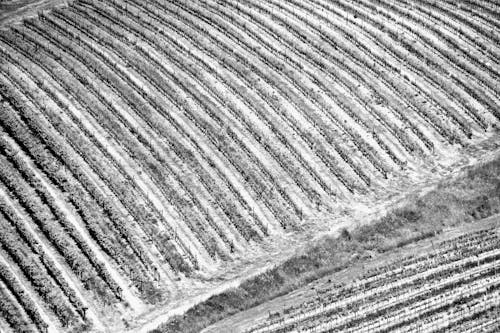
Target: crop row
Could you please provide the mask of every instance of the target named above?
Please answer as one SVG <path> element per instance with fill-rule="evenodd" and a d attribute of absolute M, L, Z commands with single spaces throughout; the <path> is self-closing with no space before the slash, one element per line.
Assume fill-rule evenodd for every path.
<path fill-rule="evenodd" d="M 19 267 L 23 274 L 30 282 L 36 292 L 43 300 L 48 307 L 58 318 L 64 327 L 70 326 L 78 320 L 72 309 L 68 304 L 64 295 L 53 283 L 47 273 L 43 268 L 42 264 L 31 255 L 30 249 L 24 246 L 19 237 L 12 232 L 12 228 L 7 226 L 4 220 L 0 218 L 0 225 L 2 228 L 2 232 L 0 235 L 0 247 L 3 251 L 0 252 L 5 260 L 9 257 L 11 262 L 15 262 Z"/>
<path fill-rule="evenodd" d="M 252 110 L 258 119 L 264 123 L 277 138 L 300 163 L 302 167 L 309 173 L 325 192 L 332 195 L 332 190 L 312 167 L 305 161 L 297 147 L 289 142 L 290 138 L 283 133 L 288 130 L 272 119 L 280 114 L 279 105 L 272 102 L 267 92 L 257 91 L 257 95 L 263 100 L 258 100 L 248 93 L 252 88 L 251 84 L 245 89 L 233 79 L 221 74 L 211 62 L 191 52 L 184 45 L 161 29 L 161 36 L 168 40 L 169 44 L 165 45 L 152 36 L 148 36 L 148 40 L 157 48 L 161 50 L 161 54 L 171 60 L 208 90 L 213 91 L 216 99 L 223 105 L 227 105 L 230 112 L 243 123 L 258 143 L 264 146 L 264 149 L 274 157 L 283 169 L 291 169 L 290 159 L 282 162 L 286 157 L 281 152 L 273 153 L 272 149 L 277 149 L 269 146 L 274 142 L 265 139 L 264 134 L 240 113 L 235 112 L 237 108 L 232 102 L 217 94 L 216 88 L 209 89 L 211 80 L 204 75 L 212 75 L 231 93 L 239 97 L 248 109 Z M 298 185 L 306 194 L 310 200 L 317 201 L 318 194 L 305 186 L 304 176 L 293 176 L 301 170 L 297 169 L 289 170 Z M 182 34 L 187 38 L 192 39 L 172 23 L 167 21 L 158 13 L 151 11 L 147 13 L 149 18 L 156 20 L 162 24 L 169 27 Z M 233 74 L 242 82 L 249 83 L 248 78 L 242 72 L 238 71 L 239 67 L 230 67 L 230 63 L 223 61 L 222 65 Z M 203 72 L 209 69 L 207 74 L 201 72 L 193 67 L 195 65 L 188 65 L 185 55 L 189 55 Z M 266 107 L 261 101 L 266 102 L 277 115 L 264 112 Z M 154 26 L 142 19 L 140 23 L 154 31 Z M 202 49 L 210 54 L 211 60 L 217 61 L 215 54 L 209 50 Z M 142 55 L 146 52 L 141 49 Z M 138 6 L 142 4 L 133 2 Z M 176 56 L 180 51 L 181 55 Z M 194 45 L 199 46 L 198 42 Z"/>
<path fill-rule="evenodd" d="M 74 290 L 69 285 L 62 275 L 59 269 L 55 265 L 53 261 L 43 250 L 40 243 L 36 240 L 28 229 L 24 221 L 2 200 L 0 201 L 1 218 L 4 218 L 16 231 L 20 238 L 29 248 L 32 255 L 37 255 L 40 261 L 43 265 L 48 274 L 62 291 L 72 305 L 75 310 L 82 319 L 86 321 L 86 307 L 77 296 Z"/>
<path fill-rule="evenodd" d="M 59 49 L 70 55 L 56 59 L 61 66 L 70 70 L 77 80 L 67 84 L 68 90 L 91 115 L 108 129 L 110 133 L 128 154 L 136 159 L 146 170 L 153 169 L 150 173 L 169 202 L 174 205 L 194 232 L 199 234 L 200 239 L 213 257 L 218 248 L 213 246 L 209 234 L 203 232 L 206 228 L 194 210 L 186 208 L 194 206 L 181 196 L 181 193 L 166 184 L 164 179 L 169 179 L 162 167 L 156 166 L 149 153 L 141 148 L 137 140 L 126 132 L 120 132 L 121 129 L 126 130 L 122 124 L 112 116 L 118 111 L 111 102 L 97 86 L 97 82 L 89 79 L 89 75 L 85 74 L 87 70 L 99 77 L 104 70 L 93 57 L 85 57 L 81 49 L 77 52 L 77 46 L 63 41 L 61 35 L 57 35 L 51 30 L 41 30 L 35 26 L 30 26 L 34 32 L 38 30 L 40 34 L 48 38 L 49 43 L 43 43 L 25 35 L 25 37 L 36 43 L 45 51 L 54 56 Z M 104 82 L 109 81 L 115 83 L 110 75 L 103 78 Z M 81 83 L 85 88 L 80 87 L 76 82 Z M 83 96 L 88 96 L 84 100 Z M 80 66 L 88 66 L 83 68 Z"/>
<path fill-rule="evenodd" d="M 210 103 L 187 90 L 191 97 L 190 100 L 184 100 L 177 90 L 176 86 L 172 86 L 175 90 L 170 92 L 171 96 L 165 96 L 168 98 L 183 111 L 188 120 L 192 122 L 222 153 L 237 170 L 244 174 L 248 174 L 248 178 L 253 181 L 250 185 L 253 187 L 261 185 L 260 193 L 273 192 L 268 188 L 259 184 L 258 179 L 268 179 L 276 184 L 278 184 L 271 173 L 262 165 L 262 161 L 255 159 L 249 150 L 230 128 L 223 131 L 216 131 L 214 126 L 222 126 L 213 107 Z M 286 199 L 288 204 L 294 207 L 295 213 L 300 211 L 289 197 L 288 193 L 284 192 L 279 185 L 276 189 L 280 196 Z M 202 113 L 196 112 L 189 106 L 191 102 L 198 106 L 202 110 L 209 115 L 209 118 L 205 117 Z M 282 220 L 286 220 L 286 217 L 281 217 L 279 210 L 280 204 L 276 203 L 275 205 L 268 204 L 269 208 L 275 211 Z M 247 166 L 243 167 L 238 164 L 246 161 L 257 164 L 254 168 Z M 241 150 L 242 158 L 236 159 L 234 155 L 239 151 Z M 175 83 L 182 86 L 182 83 L 178 78 Z M 217 125 L 211 123 L 219 121 Z M 269 197 L 270 201 L 276 200 Z M 119 18 L 114 18 L 115 22 Z M 261 173 L 261 177 L 257 172 Z M 173 76 L 172 79 L 177 79 Z"/>
<path fill-rule="evenodd" d="M 350 51 L 356 52 L 352 60 L 361 62 L 364 67 L 377 74 L 379 79 L 383 80 L 386 86 L 398 96 L 401 101 L 407 101 L 406 105 L 429 123 L 437 132 L 451 143 L 461 143 L 462 139 L 433 112 L 429 110 L 427 103 L 432 104 L 441 110 L 442 114 L 455 118 L 455 123 L 464 123 L 456 115 L 448 112 L 441 106 L 419 85 L 401 71 L 402 66 L 412 72 L 418 70 L 424 80 L 428 81 L 427 75 L 433 71 L 421 66 L 419 70 L 412 67 L 417 62 L 406 63 L 410 58 L 382 36 L 382 32 L 386 29 L 384 25 L 375 20 L 372 16 L 358 11 L 350 6 L 341 2 L 336 7 L 313 0 L 314 4 L 345 21 L 349 22 L 354 27 L 360 29 L 363 35 L 385 52 L 398 61 L 392 62 L 375 52 L 361 40 L 360 36 L 346 29 L 330 18 L 326 21 L 341 29 L 347 41 L 356 47 Z M 395 80 L 389 76 L 387 70 L 397 74 L 399 79 Z M 468 126 L 460 126 L 460 130 L 469 133 Z M 350 18 L 347 14 L 357 17 L 363 17 L 363 21 Z M 421 95 L 425 100 L 421 102 L 416 100 L 416 95 Z M 399 40 L 398 34 L 392 36 Z M 384 70 L 380 70 L 376 66 L 381 66 Z M 314 11 L 320 16 L 319 10 Z M 365 59 L 362 53 L 369 58 Z M 335 37 L 330 34 L 329 38 Z"/>
<path fill-rule="evenodd" d="M 113 300 L 115 296 L 119 296 L 118 292 L 119 288 L 111 278 L 102 264 L 97 260 L 85 241 L 76 229 L 68 220 L 55 201 L 48 193 L 39 187 L 35 180 L 31 179 L 25 180 L 21 171 L 16 168 L 9 162 L 5 161 L 5 165 L 0 171 L 0 179 L 12 196 L 32 217 L 34 221 L 62 254 L 80 277 L 87 289 L 95 289 L 93 287 L 100 292 L 105 300 Z M 12 101 L 9 96 L 4 96 L 5 99 L 10 100 L 11 104 L 14 108 L 20 108 L 24 107 L 16 101 Z M 109 296 L 109 288 L 114 296 Z"/>
<path fill-rule="evenodd" d="M 219 64 L 237 75 L 241 78 L 245 79 L 245 75 L 243 73 L 247 74 L 250 73 L 247 69 L 244 69 L 240 63 L 244 60 L 237 62 L 232 62 L 231 58 L 233 52 L 229 52 L 227 47 L 222 51 L 226 53 L 222 53 L 219 47 L 215 47 L 209 44 L 203 43 L 199 37 L 200 35 L 191 30 L 194 29 L 200 29 L 199 27 L 190 25 L 185 29 L 179 26 L 173 19 L 174 17 L 167 15 L 161 15 L 158 13 L 154 13 L 155 16 L 161 21 L 163 25 L 173 29 L 175 33 L 180 35 L 189 40 L 193 41 L 193 44 L 205 53 L 208 53 L 214 61 L 221 62 Z M 307 136 L 301 135 L 301 136 L 312 148 L 313 142 Z M 256 80 L 248 81 L 247 77 L 246 80 L 250 88 L 259 82 Z M 272 98 L 264 98 L 266 102 Z M 282 109 L 278 113 L 279 114 L 283 113 Z M 165 31 L 161 35 L 166 36 Z M 182 24 L 187 20 L 183 20 Z M 272 87 L 272 83 L 268 82 L 271 85 Z M 153 13 L 149 13 L 149 14 L 153 15 Z M 245 59 L 240 57 L 239 59 Z"/>
<path fill-rule="evenodd" d="M 285 309 L 283 315 L 279 313 L 272 313 L 266 322 L 252 329 L 252 332 L 283 332 L 293 328 L 307 330 L 311 329 L 331 331 L 358 329 L 372 330 L 377 329 L 386 330 L 412 326 L 416 319 L 423 314 L 430 316 L 453 308 L 456 304 L 451 295 L 463 294 L 462 302 L 468 302 L 469 293 L 471 304 L 476 304 L 476 299 L 482 295 L 481 290 L 487 289 L 490 297 L 494 297 L 498 284 L 497 266 L 500 256 L 497 250 L 499 239 L 493 230 L 483 230 L 478 232 L 466 235 L 441 244 L 436 250 L 426 254 L 404 258 L 396 263 L 381 267 L 366 274 L 359 280 L 347 285 L 332 285 L 329 289 L 317 290 L 317 297 L 296 306 Z M 491 304 L 491 300 L 484 300 L 483 305 Z M 414 306 L 412 311 L 399 310 Z M 437 319 L 432 322 L 437 325 Z"/>
<path fill-rule="evenodd" d="M 126 242 L 120 237 L 115 237 L 113 226 L 108 224 L 105 217 L 101 215 L 94 202 L 89 198 L 87 193 L 75 184 L 74 180 L 65 171 L 65 166 L 61 164 L 49 150 L 41 144 L 37 138 L 33 135 L 27 126 L 14 117 L 14 112 L 5 112 L 0 116 L 7 132 L 13 140 L 16 140 L 27 155 L 31 157 L 35 164 L 41 168 L 53 183 L 57 185 L 75 207 L 78 214 L 85 223 L 91 237 L 96 240 L 106 254 L 107 254 L 119 264 L 134 270 L 140 268 L 140 264 L 130 257 Z M 31 179 L 36 186 L 41 186 L 34 175 L 26 164 L 22 157 L 16 154 L 11 157 L 15 164 L 18 170 L 22 170 L 25 175 L 26 179 Z M 1 140 L 0 145 L 5 149 L 14 149 L 6 142 Z M 135 274 L 140 275 L 144 272 L 139 271 Z M 39 190 L 43 192 L 43 186 Z"/>
<path fill-rule="evenodd" d="M 214 44 L 224 52 L 235 57 L 244 66 L 261 78 L 291 104 L 294 109 L 300 112 L 300 116 L 315 128 L 317 137 L 329 145 L 355 174 L 368 185 L 371 183 L 370 177 L 361 166 L 363 161 L 355 155 L 349 154 L 345 143 L 340 139 L 343 137 L 338 124 L 331 123 L 331 119 L 326 120 L 325 112 L 319 114 L 317 110 L 323 110 L 314 100 L 309 98 L 309 89 L 288 71 L 283 69 L 283 64 L 277 62 L 271 57 L 267 56 L 261 51 L 246 45 L 245 40 L 228 30 L 224 30 L 224 25 L 217 20 L 205 17 L 201 14 L 183 6 L 181 11 L 174 12 L 182 17 L 182 22 L 212 40 Z M 378 161 L 376 162 L 368 155 L 372 153 L 359 148 L 362 156 L 372 163 L 375 170 L 377 170 L 377 164 L 381 168 Z M 215 35 L 209 27 L 216 28 L 222 37 Z M 174 9 L 161 5 L 173 15 Z M 251 61 L 254 57 L 259 62 Z M 228 42 L 239 46 L 236 48 Z M 239 48 L 243 48 L 246 52 L 240 51 Z M 267 67 L 270 71 L 263 71 Z M 175 3 L 178 7 L 182 4 Z M 255 52 L 256 56 L 251 55 Z"/>
<path fill-rule="evenodd" d="M 200 172 L 198 177 L 207 190 L 207 192 L 213 194 L 211 195 L 219 194 L 219 197 L 213 201 L 220 203 L 219 204 L 220 206 L 225 205 L 224 212 L 227 212 L 226 216 L 235 218 L 231 220 L 244 236 L 248 239 L 257 236 L 256 234 L 249 236 L 249 233 L 240 217 L 239 221 L 234 219 L 238 218 L 235 208 L 230 206 L 228 203 L 228 199 L 224 200 L 219 200 L 223 198 L 222 192 L 215 184 L 209 183 L 211 179 L 208 174 L 191 159 L 188 163 L 197 167 L 193 169 Z M 114 54 L 119 55 L 125 62 L 130 64 L 142 75 L 147 78 L 149 83 L 153 85 L 159 90 L 161 91 L 166 89 L 163 84 L 159 83 L 151 77 L 154 73 L 151 72 L 151 68 L 143 66 L 141 60 L 136 58 L 130 59 L 134 51 L 126 50 L 122 49 L 124 46 L 109 42 L 114 49 L 118 48 L 118 50 L 113 50 Z M 183 187 L 189 195 L 192 201 L 195 202 L 202 212 L 206 211 L 206 206 L 202 206 L 198 198 L 199 194 L 195 196 L 190 188 L 196 186 L 192 185 Z M 136 90 L 141 89 L 127 75 L 116 68 L 118 75 L 122 78 L 132 87 Z M 100 58 L 111 68 L 112 64 L 108 58 L 104 55 L 101 55 Z M 95 36 L 84 30 L 89 37 L 95 40 L 100 36 Z M 179 145 L 178 141 L 174 141 L 171 145 L 171 147 L 175 148 Z M 77 18 L 73 18 L 72 24 L 78 26 Z M 179 157 L 183 157 L 186 155 L 181 152 L 176 154 Z M 177 178 L 180 183 L 184 182 L 181 177 L 177 176 Z M 210 220 L 212 218 L 205 213 L 205 217 Z M 175 149 L 174 152 L 177 152 L 181 149 Z M 211 225 L 213 226 L 215 222 L 211 221 Z M 84 44 L 88 45 L 88 41 Z M 127 53 L 127 57 L 123 56 Z M 205 173 L 206 177 L 202 177 Z M 49 22 L 52 19 L 48 18 Z M 95 52 L 99 52 L 97 49 Z"/>
<path fill-rule="evenodd" d="M 239 6 L 235 12 L 246 15 L 252 23 L 258 26 L 284 45 L 289 44 L 294 52 L 301 58 L 302 62 L 297 62 L 294 57 L 280 54 L 280 50 L 275 47 L 270 43 L 266 43 L 262 37 L 258 37 L 253 28 L 247 30 L 252 33 L 254 39 L 262 45 L 276 57 L 282 57 L 284 61 L 306 77 L 334 102 L 349 117 L 360 127 L 361 134 L 351 126 L 346 125 L 338 115 L 336 111 L 332 110 L 320 95 L 312 90 L 305 93 L 318 109 L 323 111 L 323 115 L 342 130 L 362 153 L 374 166 L 380 172 L 386 177 L 389 167 L 374 161 L 381 158 L 376 151 L 367 141 L 365 133 L 370 135 L 374 140 L 396 165 L 401 165 L 402 162 L 381 138 L 382 131 L 375 132 L 364 118 L 367 115 L 358 115 L 359 105 L 354 105 L 346 98 L 341 99 L 338 91 L 334 91 L 330 86 L 323 83 L 323 78 L 316 74 L 324 70 L 329 66 L 322 62 L 318 67 L 317 63 L 313 63 L 315 71 L 305 71 L 305 65 L 312 59 L 317 58 L 308 50 L 317 48 L 321 53 L 321 48 L 311 41 L 307 35 L 300 29 L 291 24 L 288 19 L 277 15 L 267 7 L 249 1 L 244 4 L 260 14 L 265 13 L 274 22 L 283 27 L 297 39 L 295 40 L 286 39 L 286 34 L 274 28 L 265 18 Z M 307 45 L 307 47 L 299 47 L 300 43 Z M 301 88 L 303 94 L 306 88 Z M 285 68 L 283 72 L 290 72 Z"/>
<path fill-rule="evenodd" d="M 24 105 L 25 106 L 16 110 L 24 110 L 19 120 L 13 117 L 13 113 L 8 113 L 2 114 L 3 119 L 15 139 L 20 140 L 21 148 L 32 147 L 30 152 L 27 148 L 27 153 L 33 153 L 33 160 L 44 168 L 48 168 L 47 174 L 57 184 L 62 187 L 63 192 L 68 190 L 68 197 L 75 189 L 70 187 L 72 181 L 67 179 L 68 174 L 64 160 L 60 161 L 54 158 L 49 149 L 44 156 L 44 148 L 36 145 L 38 141 L 37 137 L 45 136 L 44 130 L 40 124 L 36 124 L 36 128 L 33 127 L 34 123 L 25 116 L 30 113 L 26 111 L 28 106 Z M 84 206 L 82 201 L 85 197 L 84 193 L 78 192 L 82 197 L 75 196 L 73 202 L 77 208 L 77 212 L 85 222 L 91 237 L 96 238 L 106 253 L 114 258 L 119 263 L 124 264 L 123 268 L 125 268 L 130 275 L 143 277 L 148 276 L 139 270 L 140 266 L 135 263 L 133 264 L 128 263 L 120 254 L 121 249 L 115 247 L 119 242 L 110 237 L 114 234 L 103 230 L 105 218 L 96 218 L 97 211 L 89 206 Z M 23 166 L 22 169 L 38 188 L 39 193 L 45 193 L 44 189 L 31 173 L 29 168 Z M 22 166 L 23 160 L 17 157 L 17 163 Z M 121 254 L 126 257 L 130 257 L 129 251 Z M 125 227 L 120 225 L 118 229 L 123 231 Z M 41 156 L 45 157 L 43 161 L 39 158 Z M 31 125 L 30 129 L 27 128 L 26 125 Z M 29 96 L 25 91 L 24 96 Z M 59 179 L 55 178 L 58 173 Z M 61 163 L 58 168 L 59 161 Z"/>
<path fill-rule="evenodd" d="M 15 331 L 24 332 L 34 332 L 36 328 L 42 332 L 46 332 L 48 325 L 42 318 L 36 306 L 31 298 L 27 295 L 19 282 L 11 271 L 2 261 L 0 264 L 0 311 L 8 323 Z M 24 311 L 26 315 L 22 315 Z"/>
<path fill-rule="evenodd" d="M 292 1 L 293 7 L 288 9 L 282 5 L 278 8 L 297 18 L 301 12 L 301 20 L 305 20 L 304 13 L 313 17 L 318 21 L 340 30 L 340 34 L 335 34 L 312 20 L 305 21 L 318 35 L 321 41 L 331 47 L 327 50 L 320 49 L 322 57 L 337 65 L 355 79 L 358 84 L 362 84 L 370 89 L 372 95 L 379 96 L 388 102 L 388 106 L 393 112 L 425 145 L 428 149 L 432 150 L 434 146 L 433 142 L 423 134 L 415 120 L 400 110 L 405 109 L 410 109 L 425 120 L 446 138 L 450 135 L 446 128 L 424 107 L 414 101 L 403 89 L 400 80 L 397 82 L 387 75 L 387 69 L 397 69 L 394 65 L 386 62 L 365 45 L 359 42 L 351 30 L 346 29 L 343 24 L 339 24 L 337 20 L 331 20 L 324 12 L 337 15 L 340 20 L 344 20 L 355 25 L 356 23 L 343 14 L 338 12 L 336 8 L 313 1 L 310 4 Z M 380 86 L 376 81 L 381 81 L 384 89 L 380 90 Z M 373 80 L 367 79 L 368 75 L 373 75 Z M 398 98 L 390 97 L 389 91 Z M 318 6 L 318 9 L 313 6 Z"/>
<path fill-rule="evenodd" d="M 183 160 L 187 160 L 187 163 L 198 171 L 199 171 L 201 181 L 207 181 L 212 177 L 201 177 L 206 172 L 201 169 L 195 160 L 195 156 L 188 148 L 181 145 L 179 141 L 174 136 L 166 137 L 166 133 L 159 128 L 156 130 L 164 137 L 168 138 L 169 145 L 177 155 L 181 156 Z M 84 33 L 90 35 L 91 33 L 87 31 L 89 29 L 82 24 L 76 25 L 74 22 L 82 21 L 82 17 L 84 17 L 95 22 L 95 17 L 84 10 L 80 8 L 75 7 L 67 12 L 53 12 L 56 17 L 61 19 L 65 22 L 69 22 Z M 247 210 L 251 210 L 248 203 L 246 203 L 233 184 L 224 176 L 222 171 L 217 168 L 216 173 L 238 200 Z M 192 144 L 208 165 L 212 166 L 214 164 L 204 152 L 197 142 L 191 139 Z M 122 29 L 113 29 L 115 24 L 110 24 L 109 30 L 118 40 L 127 40 Z M 159 122 L 148 116 L 148 114 L 142 114 L 142 118 L 151 128 L 155 129 L 159 126 Z M 181 135 L 189 136 L 185 129 L 184 129 L 174 122 L 173 125 L 176 130 L 178 130 Z M 102 47 L 107 46 L 109 42 L 108 39 L 100 39 Z M 78 14 L 81 18 L 72 18 L 70 11 L 73 11 Z M 262 226 L 263 222 L 259 220 L 258 224 Z M 109 20 L 105 17 L 102 17 L 101 20 Z M 124 57 L 124 55 L 120 53 L 119 57 Z M 127 67 L 129 63 L 128 60 L 126 60 Z M 167 114 L 165 117 L 170 120 Z M 103 11 L 98 14 L 102 15 Z"/>
<path fill-rule="evenodd" d="M 474 98 L 482 103 L 493 115 L 498 116 L 494 101 L 485 92 L 487 91 L 498 98 L 498 93 L 494 84 L 490 80 L 488 76 L 499 77 L 498 71 L 493 67 L 485 65 L 484 61 L 480 61 L 469 52 L 456 42 L 455 38 L 450 36 L 435 28 L 435 25 L 420 18 L 411 13 L 393 5 L 380 1 L 383 6 L 397 15 L 404 15 L 414 21 L 417 25 L 422 27 L 438 36 L 440 41 L 445 42 L 450 47 L 459 52 L 461 56 L 452 53 L 447 49 L 441 47 L 431 39 L 427 37 L 412 26 L 407 24 L 398 23 L 418 38 L 422 40 L 423 49 L 429 49 L 433 56 L 446 62 L 459 71 L 460 76 L 450 76 L 456 84 L 461 87 Z M 425 61 L 442 72 L 439 65 L 435 63 L 432 65 L 432 59 L 426 56 Z M 481 89 L 469 87 L 475 80 Z M 386 14 L 388 19 L 393 19 L 392 15 Z M 461 59 L 468 59 L 468 63 Z M 408 46 L 404 46 L 411 50 Z M 469 63 L 474 65 L 472 67 Z"/>
<path fill-rule="evenodd" d="M 123 205 L 149 234 L 160 244 L 167 243 L 162 239 L 158 238 L 159 232 L 154 231 L 154 225 L 158 224 L 157 218 L 137 201 L 138 197 L 133 195 L 133 190 L 125 190 L 127 183 L 133 181 L 129 178 L 120 180 L 121 173 L 112 173 L 109 167 L 114 163 L 105 164 L 106 157 L 101 157 L 105 150 L 94 148 L 92 143 L 99 147 L 97 143 L 91 135 L 81 136 L 85 132 L 81 123 L 77 122 L 78 130 L 68 127 L 57 112 L 53 112 L 51 108 L 47 107 L 36 98 L 31 98 L 33 104 L 46 113 L 49 121 L 63 138 L 66 138 L 71 147 L 84 160 L 121 201 Z M 51 147 L 68 168 L 85 187 L 102 207 L 112 214 L 112 218 L 116 220 L 121 218 L 120 213 L 115 210 L 112 203 L 104 197 L 80 169 L 81 164 L 77 163 L 75 157 L 70 154 L 70 150 L 61 148 L 59 144 L 54 144 L 59 141 L 34 119 L 31 113 L 26 111 L 24 120 L 26 124 L 30 125 L 36 134 L 45 141 L 47 147 Z M 27 65 L 17 61 L 15 57 L 6 54 L 13 63 L 27 75 L 32 78 L 39 88 L 47 94 L 62 109 L 68 111 L 66 115 L 71 115 L 66 104 L 55 94 L 47 86 L 43 80 L 38 78 L 30 67 L 23 67 Z M 176 255 L 171 252 L 172 248 L 168 246 L 169 250 L 164 246 L 159 246 L 165 257 L 175 259 Z M 16 50 L 27 56 L 29 51 L 16 44 L 11 40 L 5 40 Z M 32 58 L 37 63 L 50 74 L 52 69 L 47 64 Z M 27 98 L 33 94 L 28 90 L 19 88 Z M 118 229 L 124 227 L 124 223 L 116 223 Z M 172 229 L 170 239 L 175 239 L 175 233 Z"/>

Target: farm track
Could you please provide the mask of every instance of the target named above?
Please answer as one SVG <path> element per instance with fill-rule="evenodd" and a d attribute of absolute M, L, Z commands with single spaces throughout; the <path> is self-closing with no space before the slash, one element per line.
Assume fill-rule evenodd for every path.
<path fill-rule="evenodd" d="M 204 332 L 216 332 L 225 330 L 233 324 L 234 332 L 387 332 L 396 330 L 403 332 L 445 332 L 449 331 L 474 332 L 494 327 L 498 320 L 494 318 L 498 311 L 499 286 L 498 215 L 481 221 L 474 225 L 452 229 L 414 246 L 401 249 L 373 260 L 357 265 L 353 272 L 347 269 L 324 277 L 286 295 L 234 316 L 207 328 Z"/>
<path fill-rule="evenodd" d="M 0 123 L 0 226 L 6 230 L 0 237 L 0 304 L 0 329 L 8 331 L 51 332 L 79 330 L 118 332 L 136 328 L 179 298 L 193 299 L 241 277 L 238 272 L 260 260 L 268 265 L 291 251 L 286 244 L 297 244 L 316 232 L 334 231 L 337 223 L 358 219 L 413 187 L 423 188 L 451 172 L 451 167 L 471 162 L 468 155 L 500 126 L 500 8 L 480 0 L 453 1 L 375 0 L 350 1 L 176 0 L 167 1 L 111 0 L 79 0 L 47 10 L 48 2 L 10 2 L 3 6 L 17 15 L 7 19 L 0 14 Z M 491 294 L 470 293 L 467 303 L 475 310 L 469 314 L 479 326 L 470 329 L 496 329 L 490 318 L 496 307 L 474 308 L 478 304 L 490 304 L 498 291 L 485 263 L 480 275 L 470 279 L 470 289 L 477 284 L 491 286 Z M 333 328 L 313 311 L 255 331 Z M 390 330 L 390 323 L 347 317 L 334 322 L 341 330 L 356 322 L 360 329 Z M 454 314 L 437 331 L 458 327 L 464 319 Z M 401 327 L 415 324 L 413 316 L 400 314 Z M 429 307 L 429 316 L 439 316 L 428 299 L 414 305 Z M 384 310 L 374 305 L 372 312 Z"/>

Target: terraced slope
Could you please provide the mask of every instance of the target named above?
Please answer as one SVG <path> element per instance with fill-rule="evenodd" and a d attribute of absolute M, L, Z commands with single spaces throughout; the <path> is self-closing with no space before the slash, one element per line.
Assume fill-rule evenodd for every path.
<path fill-rule="evenodd" d="M 492 135 L 500 119 L 499 8 L 481 0 L 463 2 L 399 1 L 252 0 L 200 1 L 78 0 L 65 8 L 46 11 L 0 32 L 0 223 L 2 227 L 0 257 L 1 329 L 20 331 L 122 330 L 140 325 L 142 315 L 245 275 L 250 267 L 268 265 L 315 232 L 333 229 L 339 217 L 352 217 L 352 207 L 365 212 L 414 186 L 423 186 L 452 171 L 455 166 L 473 161 L 481 152 L 477 145 Z"/>

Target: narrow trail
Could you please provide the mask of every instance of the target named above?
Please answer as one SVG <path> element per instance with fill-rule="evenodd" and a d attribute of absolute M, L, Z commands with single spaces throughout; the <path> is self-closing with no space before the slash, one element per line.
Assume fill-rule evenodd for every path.
<path fill-rule="evenodd" d="M 404 247 L 390 253 L 385 253 L 367 261 L 355 265 L 339 272 L 330 274 L 308 284 L 285 295 L 276 298 L 270 301 L 234 315 L 222 320 L 203 329 L 202 333 L 216 333 L 228 331 L 232 329 L 234 333 L 242 333 L 259 323 L 263 322 L 268 319 L 269 312 L 281 312 L 284 308 L 307 302 L 309 300 L 317 297 L 317 291 L 331 288 L 332 283 L 350 283 L 364 274 L 364 272 L 399 261 L 408 256 L 433 250 L 436 244 L 442 241 L 446 241 L 463 235 L 483 229 L 494 228 L 500 226 L 500 215 L 494 215 L 494 216 L 478 221 L 474 224 L 451 229 L 432 238 L 421 241 L 417 244 Z M 426 276 L 442 268 L 435 268 L 435 269 L 423 272 L 418 275 L 408 277 L 405 281 L 410 281 L 419 276 Z M 379 288 L 389 288 L 390 286 L 383 285 Z M 489 252 L 492 253 L 498 253 L 497 249 Z"/>

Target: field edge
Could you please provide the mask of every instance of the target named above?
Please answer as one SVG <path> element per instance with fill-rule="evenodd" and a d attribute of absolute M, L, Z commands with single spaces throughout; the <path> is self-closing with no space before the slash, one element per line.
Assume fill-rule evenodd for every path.
<path fill-rule="evenodd" d="M 244 282 L 240 286 L 211 297 L 186 311 L 184 315 L 174 316 L 153 330 L 138 330 L 142 332 L 156 333 L 183 332 L 198 332 L 211 325 L 235 314 L 249 309 L 286 294 L 322 277 L 370 259 L 375 255 L 406 246 L 439 233 L 445 228 L 459 227 L 500 213 L 500 152 L 496 151 L 488 160 L 465 168 L 455 176 L 442 180 L 431 190 L 423 194 L 418 192 L 408 194 L 404 201 L 391 210 L 383 217 L 368 224 L 355 227 L 351 230 L 344 229 L 339 233 L 324 237 L 304 250 L 271 269 Z"/>

